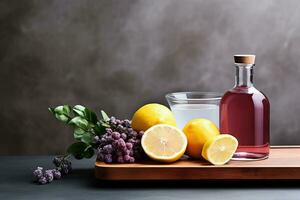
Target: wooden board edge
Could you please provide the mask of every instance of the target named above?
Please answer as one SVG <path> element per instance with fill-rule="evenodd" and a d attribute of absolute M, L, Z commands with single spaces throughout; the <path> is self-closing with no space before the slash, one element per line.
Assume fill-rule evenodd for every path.
<path fill-rule="evenodd" d="M 185 169 L 173 168 L 159 168 L 155 170 L 148 168 L 132 169 L 134 168 L 123 169 L 121 170 L 117 168 L 99 168 L 95 170 L 95 175 L 97 179 L 106 180 L 300 180 L 300 169 L 292 168 L 276 168 L 272 169 L 268 168 L 205 168 L 200 170 L 199 168 L 195 168 L 184 171 L 181 171 Z"/>

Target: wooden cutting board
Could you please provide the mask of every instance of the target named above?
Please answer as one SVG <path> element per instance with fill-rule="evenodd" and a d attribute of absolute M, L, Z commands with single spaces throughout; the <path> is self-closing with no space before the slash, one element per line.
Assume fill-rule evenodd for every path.
<path fill-rule="evenodd" d="M 202 160 L 192 160 L 184 159 L 171 164 L 163 164 L 151 161 L 141 163 L 127 164 L 107 164 L 97 161 L 95 164 L 95 175 L 97 179 L 106 180 L 266 180 L 287 180 L 289 179 L 300 180 L 300 146 L 273 146 L 270 151 L 270 155 L 268 159 L 257 161 L 231 161 L 227 164 L 223 166 L 214 166 Z"/>

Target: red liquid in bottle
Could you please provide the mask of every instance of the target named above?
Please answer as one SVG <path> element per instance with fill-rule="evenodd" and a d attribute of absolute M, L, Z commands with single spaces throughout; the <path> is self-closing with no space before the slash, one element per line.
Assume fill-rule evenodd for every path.
<path fill-rule="evenodd" d="M 268 157 L 269 153 L 269 101 L 264 95 L 254 88 L 249 88 L 237 87 L 227 92 L 226 92 L 222 99 L 220 109 L 220 129 L 221 133 L 225 133 L 230 134 L 234 136 L 238 139 L 239 145 L 237 150 L 233 158 L 240 159 L 262 159 Z"/>
<path fill-rule="evenodd" d="M 230 134 L 236 137 L 239 143 L 238 148 L 232 159 L 243 160 L 254 160 L 267 158 L 269 154 L 269 126 L 270 106 L 267 97 L 253 86 L 253 70 L 254 64 L 236 63 L 236 83 L 235 87 L 224 94 L 220 103 L 220 129 L 221 133 Z"/>

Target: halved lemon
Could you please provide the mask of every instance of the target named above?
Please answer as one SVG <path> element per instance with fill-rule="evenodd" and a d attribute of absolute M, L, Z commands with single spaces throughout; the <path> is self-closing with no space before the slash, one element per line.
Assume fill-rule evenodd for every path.
<path fill-rule="evenodd" d="M 147 130 L 144 134 L 141 141 L 142 148 L 149 157 L 155 160 L 163 162 L 173 162 L 181 158 L 185 151 L 187 146 L 187 139 L 184 133 L 179 129 L 174 126 L 164 124 L 160 124 L 152 127 Z"/>
<path fill-rule="evenodd" d="M 227 134 L 222 134 L 211 138 L 204 144 L 202 151 L 202 157 L 204 158 L 211 163 L 215 165 L 223 165 L 227 163 L 232 157 L 236 150 L 238 146 L 238 141 L 234 136 Z"/>
<path fill-rule="evenodd" d="M 195 158 L 201 158 L 201 155 L 203 147 L 207 140 L 221 134 L 220 133 L 219 130 L 213 122 L 207 119 L 202 118 L 199 118 L 191 120 L 184 126 L 183 131 L 185 134 L 188 140 L 187 153 L 190 157 Z"/>

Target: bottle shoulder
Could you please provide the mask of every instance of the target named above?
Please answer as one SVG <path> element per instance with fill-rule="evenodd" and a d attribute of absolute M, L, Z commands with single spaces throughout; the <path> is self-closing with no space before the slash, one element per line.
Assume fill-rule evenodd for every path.
<path fill-rule="evenodd" d="M 263 101 L 268 104 L 269 104 L 269 101 L 266 95 L 262 92 L 258 90 L 254 87 L 243 88 L 239 87 L 236 87 L 231 89 L 226 92 L 225 93 L 222 98 L 222 101 L 230 100 L 231 101 L 235 99 L 237 100 L 244 99 L 251 99 L 255 101 Z"/>
<path fill-rule="evenodd" d="M 253 86 L 251 87 L 235 87 L 227 91 L 225 94 L 227 93 L 236 94 L 247 94 L 251 95 L 262 96 L 266 97 L 266 95 L 265 94 L 254 87 Z"/>

